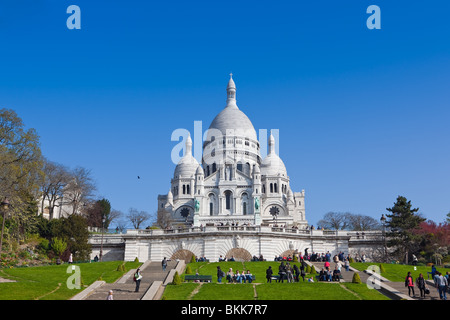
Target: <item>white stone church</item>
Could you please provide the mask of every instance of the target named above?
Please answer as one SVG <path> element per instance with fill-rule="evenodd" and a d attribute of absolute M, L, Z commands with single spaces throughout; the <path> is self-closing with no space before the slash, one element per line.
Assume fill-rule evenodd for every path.
<path fill-rule="evenodd" d="M 226 107 L 214 118 L 209 128 L 203 147 L 203 155 L 201 164 L 192 156 L 192 141 L 189 135 L 186 141 L 186 152 L 177 165 L 171 183 L 171 188 L 166 195 L 158 195 L 158 214 L 169 213 L 173 224 L 187 223 L 196 227 L 208 224 L 221 225 L 231 224 L 238 225 L 294 225 L 300 228 L 307 228 L 307 222 L 305 215 L 305 192 L 292 192 L 285 164 L 275 152 L 275 139 L 271 133 L 269 140 L 269 153 L 263 160 L 260 153 L 260 144 L 251 120 L 238 108 L 236 101 L 236 87 L 231 75 L 227 89 Z"/>
<path fill-rule="evenodd" d="M 309 228 L 305 214 L 305 192 L 292 192 L 285 164 L 275 152 L 275 140 L 271 133 L 269 140 L 269 153 L 262 159 L 259 141 L 251 121 L 238 107 L 236 101 L 236 85 L 231 77 L 227 87 L 226 106 L 213 120 L 206 134 L 201 164 L 192 156 L 192 139 L 188 136 L 184 155 L 175 167 L 170 189 L 167 194 L 158 196 L 158 214 L 166 216 L 174 228 L 161 229 L 129 230 L 123 234 L 93 235 L 90 240 L 92 247 L 92 257 L 103 254 L 104 260 L 120 260 L 131 261 L 137 258 L 142 262 L 147 260 L 160 261 L 164 258 L 190 261 L 192 256 L 205 257 L 211 261 L 218 261 L 220 257 L 227 258 L 233 257 L 238 261 L 248 261 L 255 257 L 263 257 L 271 260 L 275 257 L 292 255 L 303 251 L 336 254 L 340 252 L 355 254 L 364 253 L 368 258 L 380 255 L 383 241 L 382 234 L 378 231 L 362 233 L 342 230 L 316 230 Z"/>

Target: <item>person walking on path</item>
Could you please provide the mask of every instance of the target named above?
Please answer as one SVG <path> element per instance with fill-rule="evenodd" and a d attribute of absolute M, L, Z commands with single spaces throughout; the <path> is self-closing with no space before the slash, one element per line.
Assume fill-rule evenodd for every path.
<path fill-rule="evenodd" d="M 110 290 L 109 292 L 106 300 L 114 300 L 113 297 L 113 290 Z"/>
<path fill-rule="evenodd" d="M 68 260 L 68 263 L 71 264 L 73 263 L 73 255 L 71 252 Z"/>
<path fill-rule="evenodd" d="M 448 284 L 447 279 L 443 276 L 441 272 L 438 271 L 436 274 L 435 278 L 436 280 L 436 286 L 438 290 L 439 294 L 441 300 L 447 300 L 446 293 Z"/>
<path fill-rule="evenodd" d="M 167 266 L 167 261 L 165 256 L 164 259 L 162 261 L 162 270 L 165 271 Z"/>
<path fill-rule="evenodd" d="M 136 283 L 136 285 L 135 292 L 139 292 L 140 283 L 142 278 L 142 276 L 140 272 L 140 271 L 139 267 L 136 271 L 136 272 L 134 276 L 134 280 Z"/>
<path fill-rule="evenodd" d="M 420 273 L 418 277 L 417 279 L 416 277 L 416 282 L 417 288 L 418 288 L 420 292 L 420 296 L 421 298 L 425 298 L 425 293 L 426 287 L 425 280 L 422 273 Z"/>
<path fill-rule="evenodd" d="M 405 279 L 405 287 L 408 287 L 408 295 L 411 296 L 411 290 L 414 298 L 415 297 L 414 288 L 414 283 L 413 279 L 411 275 L 411 272 L 408 272 L 407 277 Z"/>

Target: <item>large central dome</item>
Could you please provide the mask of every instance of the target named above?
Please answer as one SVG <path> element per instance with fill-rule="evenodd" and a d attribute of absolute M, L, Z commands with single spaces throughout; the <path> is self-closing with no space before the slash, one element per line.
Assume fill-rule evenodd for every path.
<path fill-rule="evenodd" d="M 227 88 L 227 106 L 215 117 L 210 126 L 209 129 L 215 129 L 220 131 L 224 135 L 241 136 L 252 140 L 257 141 L 257 135 L 252 123 L 249 119 L 236 105 L 236 87 L 231 76 Z M 212 132 L 208 134 L 208 139 L 216 135 Z"/>

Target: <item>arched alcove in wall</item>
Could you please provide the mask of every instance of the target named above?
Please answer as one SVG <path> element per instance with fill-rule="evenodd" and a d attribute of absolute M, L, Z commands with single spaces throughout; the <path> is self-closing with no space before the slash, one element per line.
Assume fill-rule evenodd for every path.
<path fill-rule="evenodd" d="M 184 249 L 180 249 L 173 253 L 173 254 L 170 259 L 173 260 L 179 259 L 180 260 L 184 260 L 186 264 L 187 263 L 190 263 L 193 255 L 194 256 L 195 256 L 194 253 L 188 250 Z"/>
<path fill-rule="evenodd" d="M 252 256 L 248 250 L 241 248 L 233 248 L 228 251 L 226 255 L 227 260 L 232 257 L 236 260 L 234 261 L 251 261 L 252 257 Z"/>

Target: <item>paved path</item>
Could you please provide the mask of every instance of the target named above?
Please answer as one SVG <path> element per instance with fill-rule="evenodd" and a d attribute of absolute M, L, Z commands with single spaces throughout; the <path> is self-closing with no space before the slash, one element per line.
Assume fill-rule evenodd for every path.
<path fill-rule="evenodd" d="M 132 275 L 134 271 L 128 273 L 129 277 L 126 275 L 114 283 L 111 284 L 107 283 L 95 289 L 92 293 L 87 296 L 84 300 L 105 300 L 107 297 L 110 290 L 113 290 L 113 296 L 114 300 L 141 300 L 154 281 L 164 281 L 171 269 L 175 267 L 177 261 L 169 261 L 166 271 L 162 271 L 161 262 L 153 262 L 145 263 L 141 268 L 142 279 L 139 292 L 135 292 L 135 288 L 136 286 Z"/>
<path fill-rule="evenodd" d="M 384 291 L 384 294 L 388 295 L 390 298 L 399 299 L 425 300 L 440 300 L 438 292 L 431 280 L 427 281 L 428 288 L 430 289 L 430 294 L 425 296 L 425 298 L 420 298 L 420 292 L 417 287 L 414 288 L 415 292 L 415 297 L 408 297 L 408 289 L 403 282 L 393 282 L 386 279 L 382 277 L 382 283 L 386 285 L 387 288 L 392 288 L 392 295 Z M 353 276 L 356 271 L 360 276 L 362 283 L 366 283 L 367 279 L 371 276 L 368 273 L 352 268 L 347 272 L 343 266 L 341 272 L 343 277 L 342 281 L 348 282 L 352 282 Z M 310 262 L 310 264 L 313 264 L 318 274 L 321 271 L 324 265 L 324 262 Z M 331 270 L 334 270 L 335 265 L 334 261 L 330 263 Z M 397 295 L 397 297 L 394 296 Z"/>

